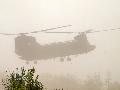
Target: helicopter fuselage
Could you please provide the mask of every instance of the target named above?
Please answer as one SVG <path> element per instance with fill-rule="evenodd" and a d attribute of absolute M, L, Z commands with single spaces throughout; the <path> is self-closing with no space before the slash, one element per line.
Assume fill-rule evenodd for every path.
<path fill-rule="evenodd" d="M 87 53 L 95 49 L 96 47 L 94 45 L 90 45 L 90 43 L 88 41 L 85 33 L 81 33 L 81 34 L 76 36 L 75 38 L 74 36 L 74 40 L 70 41 L 63 42 L 53 43 L 44 45 L 40 45 L 36 40 L 35 38 L 31 36 L 27 36 L 25 35 L 19 36 L 15 38 L 15 52 L 21 59 L 26 60 L 43 60 L 55 58 L 60 57 L 64 57 L 74 55 L 82 54 Z"/>

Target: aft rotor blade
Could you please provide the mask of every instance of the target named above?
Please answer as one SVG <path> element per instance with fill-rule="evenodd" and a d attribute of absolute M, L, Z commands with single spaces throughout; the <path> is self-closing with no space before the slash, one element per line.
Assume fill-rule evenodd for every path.
<path fill-rule="evenodd" d="M 99 31 L 101 30 L 95 31 L 91 31 L 88 33 L 96 33 L 100 32 L 113 31 L 120 31 L 120 28 L 115 28 L 113 29 L 109 29 L 103 30 Z"/>

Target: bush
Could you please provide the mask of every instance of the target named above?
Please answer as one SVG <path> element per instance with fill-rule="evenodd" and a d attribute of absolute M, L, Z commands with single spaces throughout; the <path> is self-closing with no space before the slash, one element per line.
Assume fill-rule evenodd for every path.
<path fill-rule="evenodd" d="M 38 81 L 38 79 L 39 75 L 38 75 L 35 77 L 34 73 L 35 75 L 35 69 L 34 68 L 26 70 L 25 70 L 23 66 L 20 70 L 20 73 L 17 67 L 17 72 L 14 72 L 14 71 L 11 73 L 9 73 L 11 74 L 6 76 L 8 77 L 4 80 L 2 80 L 2 84 L 4 85 L 5 89 L 6 90 L 43 90 L 43 86 L 41 82 Z"/>

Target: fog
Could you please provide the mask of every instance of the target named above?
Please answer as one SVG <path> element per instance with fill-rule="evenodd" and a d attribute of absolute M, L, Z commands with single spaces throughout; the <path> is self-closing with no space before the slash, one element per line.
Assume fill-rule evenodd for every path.
<path fill-rule="evenodd" d="M 12 34 L 30 32 L 37 31 L 49 28 L 52 28 L 65 25 L 71 25 L 73 26 L 54 30 L 55 32 L 60 31 L 64 32 L 68 31 L 73 32 L 82 32 L 92 28 L 93 32 L 97 30 L 102 32 L 90 33 L 88 33 L 87 36 L 89 43 L 96 46 L 96 49 L 86 54 L 72 55 L 70 56 L 71 60 L 69 63 L 66 59 L 62 63 L 59 58 L 43 60 L 38 60 L 36 65 L 35 63 L 34 65 L 34 60 L 29 62 L 29 64 L 26 64 L 26 60 L 24 60 L 20 59 L 18 55 L 15 54 L 15 39 L 18 35 L 0 35 L 0 73 L 4 73 L 6 69 L 7 70 L 15 70 L 16 67 L 20 67 L 23 66 L 27 68 L 33 67 L 34 66 L 35 67 L 38 74 L 42 75 L 46 74 L 46 73 L 57 77 L 61 76 L 62 77 L 69 75 L 71 75 L 73 79 L 80 78 L 84 78 L 88 76 L 86 75 L 93 75 L 95 72 L 100 74 L 102 77 L 106 77 L 106 73 L 110 72 L 111 78 L 114 81 L 120 81 L 120 70 L 119 72 L 120 64 L 120 39 L 120 31 L 114 30 L 115 31 L 110 31 L 111 28 L 112 29 L 116 28 L 120 28 L 120 9 L 119 11 L 120 5 L 120 1 L 118 0 L 18 0 L 0 0 L 0 33 L 8 33 Z M 29 34 L 29 36 L 35 37 L 36 40 L 39 44 L 43 45 L 53 43 L 70 41 L 79 33 L 67 34 L 68 33 L 64 34 L 47 33 L 41 32 L 39 33 L 33 34 Z M 109 30 L 109 31 L 104 32 L 103 30 Z"/>

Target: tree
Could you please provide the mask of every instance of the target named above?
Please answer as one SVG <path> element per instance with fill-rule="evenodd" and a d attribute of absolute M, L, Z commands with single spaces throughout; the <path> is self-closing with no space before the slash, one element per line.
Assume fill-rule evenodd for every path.
<path fill-rule="evenodd" d="M 17 69 L 16 73 L 14 70 L 11 74 L 10 72 L 10 75 L 7 75 L 7 78 L 3 80 L 2 81 L 3 86 L 4 84 L 5 90 L 43 90 L 43 84 L 42 83 L 38 81 L 39 75 L 38 75 L 35 77 L 34 73 L 35 75 L 35 69 L 34 68 L 26 70 L 25 70 L 23 66 L 20 70 L 20 72 L 17 67 L 16 71 Z"/>

